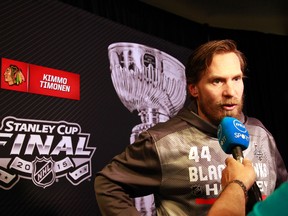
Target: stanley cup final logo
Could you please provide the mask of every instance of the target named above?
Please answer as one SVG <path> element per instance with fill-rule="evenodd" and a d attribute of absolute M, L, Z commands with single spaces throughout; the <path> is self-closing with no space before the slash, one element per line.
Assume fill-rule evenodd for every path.
<path fill-rule="evenodd" d="M 108 55 L 110 63 L 111 76 L 114 87 L 121 101 L 130 112 L 137 110 L 142 122 L 135 126 L 132 130 L 130 138 L 131 145 L 140 133 L 145 130 L 160 122 L 164 122 L 173 116 L 183 107 L 186 97 L 186 85 L 185 68 L 183 64 L 173 57 L 164 52 L 151 47 L 135 43 L 121 42 L 111 44 L 108 48 Z M 135 207 L 144 215 L 155 215 L 154 199 L 152 195 L 135 199 Z"/>

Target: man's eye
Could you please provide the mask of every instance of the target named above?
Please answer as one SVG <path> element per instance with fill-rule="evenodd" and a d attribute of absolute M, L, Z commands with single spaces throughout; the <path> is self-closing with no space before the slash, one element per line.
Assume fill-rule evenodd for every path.
<path fill-rule="evenodd" d="M 218 84 L 222 82 L 220 81 L 222 80 L 217 79 L 213 80 L 214 85 L 215 84 Z"/>
<path fill-rule="evenodd" d="M 242 80 L 242 77 L 238 76 L 240 77 L 235 77 L 234 79 L 235 81 L 239 81 Z"/>

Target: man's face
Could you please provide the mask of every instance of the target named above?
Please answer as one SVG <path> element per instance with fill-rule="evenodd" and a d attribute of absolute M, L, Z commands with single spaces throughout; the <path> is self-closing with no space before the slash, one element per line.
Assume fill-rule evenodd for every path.
<path fill-rule="evenodd" d="M 202 118 L 211 123 L 215 125 L 218 125 L 223 117 L 228 116 L 239 118 L 242 111 L 243 105 L 243 94 L 244 90 L 243 75 L 240 65 L 240 61 L 235 53 L 227 53 L 223 54 L 218 54 L 214 55 L 212 62 L 208 69 L 204 74 L 199 82 L 195 85 L 189 84 L 189 90 L 192 96 L 196 97 L 197 102 L 198 106 L 198 113 Z"/>

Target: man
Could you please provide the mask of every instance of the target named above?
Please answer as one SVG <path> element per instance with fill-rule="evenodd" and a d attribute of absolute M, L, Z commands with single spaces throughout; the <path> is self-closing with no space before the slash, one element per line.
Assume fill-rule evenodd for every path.
<path fill-rule="evenodd" d="M 222 181 L 223 190 L 212 207 L 211 207 L 207 216 L 244 216 L 246 211 L 245 206 L 247 199 L 246 195 L 247 191 L 252 185 L 256 178 L 256 174 L 254 169 L 250 160 L 244 159 L 242 164 L 230 157 L 225 160 L 226 166 L 222 173 Z M 288 182 L 285 182 L 279 187 L 270 195 L 263 201 L 256 203 L 252 211 L 248 212 L 248 216 L 269 216 L 273 215 L 282 216 L 287 216 L 288 212 L 286 208 L 288 197 Z"/>
<path fill-rule="evenodd" d="M 271 194 L 278 185 L 287 180 L 287 171 L 272 136 L 259 120 L 245 116 L 242 111 L 244 86 L 243 80 L 245 73 L 246 62 L 243 54 L 237 48 L 235 43 L 230 40 L 221 40 L 219 41 L 211 41 L 202 45 L 193 52 L 186 67 L 187 88 L 191 98 L 191 105 L 183 109 L 174 117 L 164 123 L 160 123 L 140 134 L 138 139 L 132 145 L 128 145 L 124 152 L 113 158 L 111 162 L 96 175 L 94 188 L 96 193 L 96 198 L 102 215 L 141 215 L 134 206 L 131 198 L 154 194 L 157 215 L 182 215 L 197 216 L 206 215 L 212 204 L 221 191 L 221 177 L 227 155 L 222 150 L 217 139 L 217 128 L 223 117 L 230 116 L 238 119 L 245 125 L 250 135 L 250 146 L 244 151 L 244 156 L 251 160 L 257 173 L 257 182 L 264 197 Z"/>

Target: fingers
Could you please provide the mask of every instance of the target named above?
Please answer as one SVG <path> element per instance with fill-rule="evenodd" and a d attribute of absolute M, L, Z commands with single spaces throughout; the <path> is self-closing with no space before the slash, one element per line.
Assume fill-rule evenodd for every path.
<path fill-rule="evenodd" d="M 250 159 L 244 158 L 242 162 L 243 165 L 246 166 L 252 166 L 252 161 L 248 160 Z"/>
<path fill-rule="evenodd" d="M 242 164 L 245 166 L 252 166 L 252 161 L 246 158 L 243 158 Z M 225 164 L 227 165 L 231 163 L 231 164 L 236 162 L 236 160 L 232 157 L 227 157 L 225 160 Z"/>
<path fill-rule="evenodd" d="M 231 163 L 234 159 L 235 161 L 235 159 L 231 157 L 227 157 L 225 160 L 225 164 L 228 165 L 228 163 Z"/>
<path fill-rule="evenodd" d="M 256 174 L 254 168 L 252 164 L 252 161 L 246 158 L 243 159 L 242 163 L 240 163 L 232 157 L 227 157 L 225 160 L 226 167 L 223 169 L 222 174 L 221 182 L 222 186 L 224 186 L 229 182 L 233 180 L 237 179 L 243 182 L 247 188 L 250 188 L 254 182 L 256 178 Z"/>

